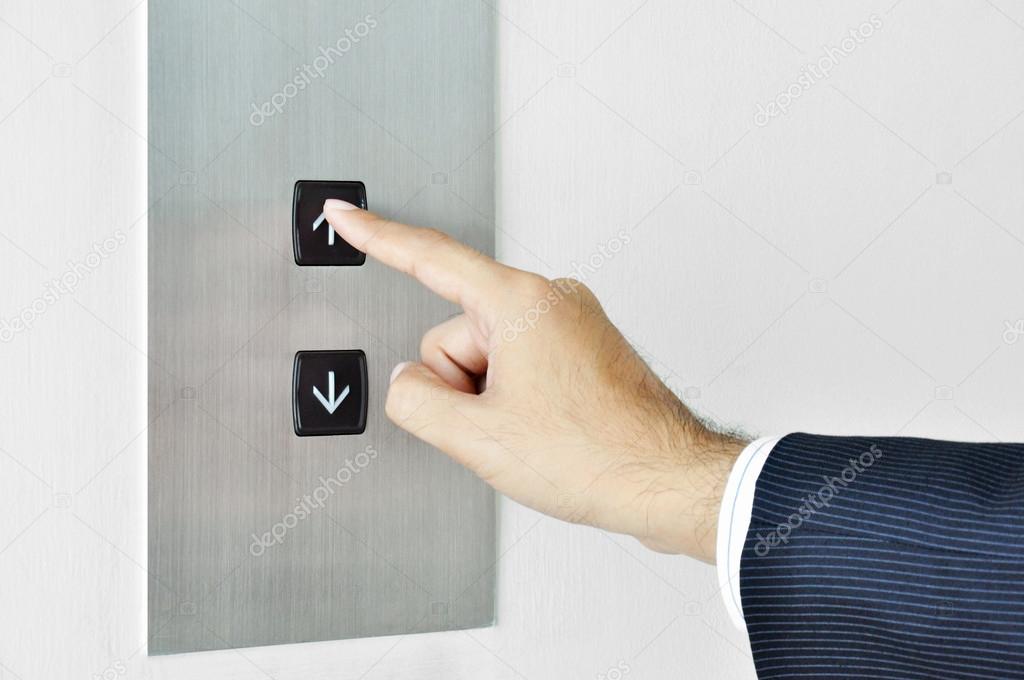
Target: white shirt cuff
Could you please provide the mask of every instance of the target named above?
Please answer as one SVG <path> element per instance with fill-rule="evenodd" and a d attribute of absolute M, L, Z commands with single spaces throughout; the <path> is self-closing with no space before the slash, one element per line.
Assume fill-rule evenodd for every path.
<path fill-rule="evenodd" d="M 730 473 L 721 504 L 717 534 L 716 557 L 719 587 L 731 619 L 738 629 L 745 630 L 740 591 L 740 561 L 751 518 L 757 479 L 769 455 L 782 437 L 765 437 L 750 443 L 739 456 Z"/>

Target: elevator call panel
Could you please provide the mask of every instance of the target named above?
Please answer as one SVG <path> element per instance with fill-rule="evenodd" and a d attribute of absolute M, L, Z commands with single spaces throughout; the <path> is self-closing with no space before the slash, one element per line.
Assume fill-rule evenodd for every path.
<path fill-rule="evenodd" d="M 367 257 L 334 230 L 323 213 L 324 200 L 335 197 L 394 220 L 439 228 L 482 252 L 494 253 L 495 10 L 480 0 L 290 0 L 150 0 L 149 6 L 148 227 L 148 652 L 162 654 L 483 627 L 494 621 L 495 501 L 493 492 L 471 473 L 390 421 L 383 411 L 389 376 L 396 363 L 418 357 L 422 334 L 458 311 L 407 277 Z"/>

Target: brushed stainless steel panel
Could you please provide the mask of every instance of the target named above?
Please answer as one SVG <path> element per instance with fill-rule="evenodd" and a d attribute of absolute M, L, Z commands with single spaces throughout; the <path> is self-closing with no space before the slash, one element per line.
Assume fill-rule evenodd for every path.
<path fill-rule="evenodd" d="M 301 268 L 292 260 L 290 222 L 292 187 L 296 179 L 360 179 L 366 183 L 370 208 L 389 216 L 445 229 L 487 253 L 493 251 L 494 16 L 480 0 L 291 1 L 153 0 L 149 9 L 150 119 L 149 351 L 151 359 L 149 397 L 149 609 L 150 653 L 156 654 L 484 626 L 493 620 L 495 518 L 493 494 L 472 475 L 388 423 L 382 411 L 389 369 L 399 360 L 417 356 L 420 336 L 455 311 L 411 282 L 371 261 L 360 267 Z M 366 432 L 355 437 L 297 438 L 292 430 L 290 388 L 296 350 L 363 349 L 368 359 L 370 405 Z"/>

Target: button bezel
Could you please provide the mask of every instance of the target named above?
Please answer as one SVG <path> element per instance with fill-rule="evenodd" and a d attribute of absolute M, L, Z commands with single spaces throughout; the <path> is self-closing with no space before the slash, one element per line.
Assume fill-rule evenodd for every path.
<path fill-rule="evenodd" d="M 336 436 L 343 435 L 359 435 L 365 433 L 369 399 L 369 386 L 366 356 L 364 350 L 313 350 L 296 352 L 294 360 L 292 387 L 293 427 L 295 434 L 300 437 Z M 325 417 L 313 418 L 311 413 L 303 414 L 303 404 L 308 403 L 310 408 L 317 408 L 308 400 L 316 398 L 304 394 L 302 382 L 304 362 L 308 367 L 309 359 L 335 358 L 340 362 L 346 360 L 355 360 L 357 365 L 355 370 L 360 384 L 352 387 L 354 393 L 351 398 L 357 399 L 357 419 L 353 422 L 314 422 Z M 319 375 L 315 382 L 322 382 Z"/>
<path fill-rule="evenodd" d="M 365 184 L 361 181 L 297 180 L 294 185 L 292 208 L 292 227 L 293 249 L 295 263 L 300 266 L 362 266 L 367 256 L 337 236 L 333 246 L 313 246 L 314 235 L 319 238 L 329 239 L 331 226 L 324 221 L 323 227 L 327 230 L 318 229 L 314 232 L 311 227 L 314 215 L 322 212 L 323 202 L 330 197 L 350 202 L 365 210 L 367 205 Z M 304 230 L 311 233 L 303 237 Z M 316 203 L 315 207 L 306 202 Z"/>

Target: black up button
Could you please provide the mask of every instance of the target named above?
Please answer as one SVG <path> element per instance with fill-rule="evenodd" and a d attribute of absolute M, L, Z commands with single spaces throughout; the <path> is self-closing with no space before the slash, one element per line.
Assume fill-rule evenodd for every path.
<path fill-rule="evenodd" d="M 328 223 L 323 213 L 324 202 L 331 198 L 344 200 L 363 209 L 367 208 L 365 187 L 361 181 L 316 181 L 302 180 L 295 183 L 293 198 L 292 230 L 295 262 L 301 266 L 359 266 L 365 262 L 365 255 L 343 240 Z"/>
<path fill-rule="evenodd" d="M 366 428 L 367 408 L 367 373 L 366 356 L 362 350 L 340 350 L 336 351 L 300 351 L 295 356 L 293 372 L 293 412 L 295 433 L 299 436 L 317 436 L 362 434 Z"/>

